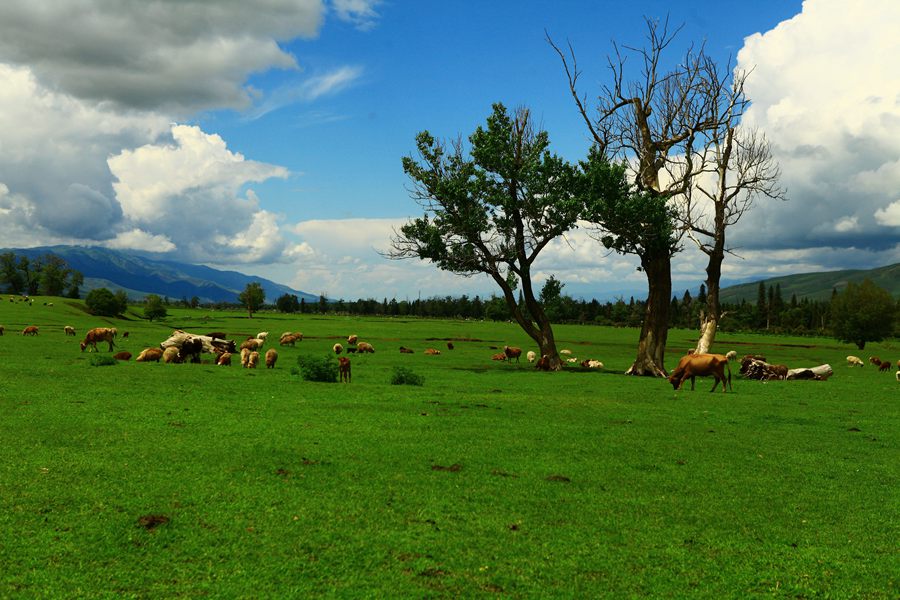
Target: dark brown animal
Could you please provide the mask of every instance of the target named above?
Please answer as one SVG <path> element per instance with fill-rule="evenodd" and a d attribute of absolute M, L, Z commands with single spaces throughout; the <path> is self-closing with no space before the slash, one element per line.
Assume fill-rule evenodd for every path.
<path fill-rule="evenodd" d="M 338 357 L 339 365 L 339 378 L 340 382 L 351 383 L 351 362 L 349 358 L 343 357 Z"/>
<path fill-rule="evenodd" d="M 883 361 L 879 367 L 879 372 L 885 372 L 891 369 L 892 368 L 892 364 L 887 361 Z"/>
<path fill-rule="evenodd" d="M 179 353 L 182 362 L 188 362 L 198 364 L 201 362 L 200 355 L 203 351 L 203 344 L 201 339 L 197 337 L 190 337 L 183 341 Z"/>
<path fill-rule="evenodd" d="M 690 377 L 693 391 L 695 387 L 695 376 L 715 376 L 715 381 L 713 387 L 710 391 L 714 391 L 721 380 L 723 392 L 726 392 L 726 383 L 731 387 L 731 373 L 727 358 L 723 355 L 715 354 L 693 354 L 682 357 L 677 366 L 668 379 L 675 390 L 680 389 L 685 381 Z M 728 369 L 728 378 L 725 377 L 724 369 Z"/>
<path fill-rule="evenodd" d="M 114 359 L 122 361 L 127 361 L 131 359 L 132 355 L 130 352 L 126 351 L 120 351 L 113 356 Z"/>
<path fill-rule="evenodd" d="M 447 344 L 448 351 L 449 350 L 453 350 L 454 348 L 454 347 L 453 343 L 448 341 Z"/>
<path fill-rule="evenodd" d="M 507 360 L 511 362 L 513 358 L 514 358 L 518 364 L 522 351 L 521 348 L 506 346 L 504 346 L 504 353 L 507 358 Z"/>
<path fill-rule="evenodd" d="M 540 359 L 536 360 L 535 369 L 539 370 L 548 371 L 550 370 L 550 361 L 548 355 L 543 355 Z"/>
<path fill-rule="evenodd" d="M 401 352 L 399 353 L 409 354 L 413 354 L 414 352 L 412 349 L 401 346 L 399 350 Z"/>
<path fill-rule="evenodd" d="M 877 367 L 881 366 L 882 362 L 880 358 L 876 356 L 870 356 L 869 359 L 870 363 Z"/>

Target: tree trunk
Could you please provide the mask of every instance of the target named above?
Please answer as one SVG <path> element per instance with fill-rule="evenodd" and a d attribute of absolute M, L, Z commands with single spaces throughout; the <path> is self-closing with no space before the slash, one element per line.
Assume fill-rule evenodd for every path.
<path fill-rule="evenodd" d="M 648 294 L 636 359 L 625 374 L 632 375 L 666 377 L 664 357 L 668 331 L 668 319 L 671 300 L 672 282 L 671 284 L 670 256 L 666 254 L 641 260 L 648 282 Z"/>
<path fill-rule="evenodd" d="M 724 238 L 715 244 L 708 253 L 709 258 L 706 270 L 707 274 L 706 284 L 707 290 L 706 310 L 701 314 L 700 333 L 696 349 L 696 354 L 704 354 L 709 352 L 715 339 L 717 328 L 721 318 L 720 293 L 721 265 L 724 259 Z"/>

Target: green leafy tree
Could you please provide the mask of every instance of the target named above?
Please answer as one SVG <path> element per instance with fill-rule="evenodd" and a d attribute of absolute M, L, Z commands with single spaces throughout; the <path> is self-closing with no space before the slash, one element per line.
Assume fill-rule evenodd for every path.
<path fill-rule="evenodd" d="M 300 303 L 296 295 L 288 294 L 284 294 L 276 300 L 275 304 L 278 311 L 284 313 L 295 313 L 300 311 Z"/>
<path fill-rule="evenodd" d="M 240 293 L 238 298 L 240 303 L 248 310 L 249 316 L 251 319 L 254 312 L 258 311 L 262 306 L 265 300 L 265 293 L 260 283 L 256 282 L 252 282 L 247 284 L 243 292 Z"/>
<path fill-rule="evenodd" d="M 540 294 L 540 301 L 544 308 L 549 318 L 552 322 L 559 322 L 563 317 L 563 309 L 562 290 L 565 284 L 556 279 L 552 274 L 545 282 Z"/>
<path fill-rule="evenodd" d="M 12 252 L 7 252 L 0 255 L 0 280 L 6 287 L 6 292 L 12 294 L 21 294 L 25 289 L 25 282 L 22 271 L 20 270 L 19 261 L 16 255 Z"/>
<path fill-rule="evenodd" d="M 167 315 L 167 311 L 161 298 L 157 295 L 153 294 L 149 294 L 145 299 L 144 316 L 151 321 L 165 318 Z"/>
<path fill-rule="evenodd" d="M 114 317 L 124 312 L 120 299 L 107 288 L 96 288 L 88 293 L 85 299 L 85 304 L 89 312 L 93 315 Z"/>
<path fill-rule="evenodd" d="M 480 274 L 488 275 L 500 289 L 512 317 L 548 358 L 552 369 L 560 369 L 560 361 L 550 321 L 535 291 L 532 279 L 532 268 L 540 253 L 549 243 L 574 227 L 581 214 L 581 203 L 576 193 L 580 174 L 576 167 L 550 152 L 548 132 L 534 128 L 530 112 L 523 108 L 510 115 L 501 103 L 494 105 L 485 127 L 478 127 L 470 137 L 468 154 L 460 139 L 448 145 L 436 139 L 427 130 L 418 134 L 416 141 L 419 158 L 404 157 L 403 168 L 414 184 L 412 195 L 426 213 L 402 226 L 392 239 L 390 258 L 417 258 L 430 261 L 440 269 L 468 277 Z M 517 289 L 521 293 L 522 303 L 517 302 Z"/>
<path fill-rule="evenodd" d="M 855 344 L 860 350 L 864 349 L 866 343 L 881 341 L 892 334 L 894 320 L 896 316 L 896 307 L 893 299 L 888 291 L 875 285 L 871 280 L 865 279 L 861 284 L 849 283 L 844 291 L 833 297 L 831 304 L 831 323 L 835 338 L 842 342 Z"/>
<path fill-rule="evenodd" d="M 63 258 L 53 254 L 46 254 L 43 259 L 41 271 L 39 275 L 39 291 L 42 295 L 51 296 L 62 296 L 71 272 L 67 264 Z"/>
<path fill-rule="evenodd" d="M 76 299 L 80 297 L 80 288 L 84 282 L 84 276 L 80 271 L 72 270 L 71 274 L 71 278 L 69 282 L 69 288 L 65 295 L 69 298 Z"/>

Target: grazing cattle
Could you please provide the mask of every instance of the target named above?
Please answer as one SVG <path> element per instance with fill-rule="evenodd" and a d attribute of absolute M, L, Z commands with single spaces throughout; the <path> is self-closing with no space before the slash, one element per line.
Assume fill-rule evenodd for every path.
<path fill-rule="evenodd" d="M 528 351 L 526 357 L 529 363 L 533 363 L 535 361 L 536 357 L 536 353 L 533 351 Z"/>
<path fill-rule="evenodd" d="M 343 351 L 343 346 L 339 343 L 335 343 L 333 346 L 333 351 L 336 355 L 340 355 Z"/>
<path fill-rule="evenodd" d="M 180 357 L 182 362 L 190 361 L 191 363 L 198 364 L 201 362 L 200 355 L 203 351 L 203 345 L 202 340 L 198 337 L 189 337 L 183 341 L 180 350 Z"/>
<path fill-rule="evenodd" d="M 540 359 L 538 359 L 535 365 L 535 369 L 539 370 L 548 371 L 550 370 L 550 361 L 548 355 L 542 355 Z"/>
<path fill-rule="evenodd" d="M 76 330 L 71 326 L 67 325 L 65 326 L 64 327 L 64 335 L 69 336 L 69 335 L 74 336 L 76 336 Z"/>
<path fill-rule="evenodd" d="M 22 335 L 25 336 L 27 335 L 34 336 L 38 335 L 39 328 L 36 326 L 28 326 L 22 330 Z"/>
<path fill-rule="evenodd" d="M 870 356 L 869 359 L 870 363 L 879 368 L 882 362 L 880 358 L 876 356 Z"/>
<path fill-rule="evenodd" d="M 864 363 L 861 358 L 854 356 L 850 355 L 846 357 L 848 365 L 852 367 L 855 366 L 863 367 Z"/>
<path fill-rule="evenodd" d="M 737 355 L 736 351 L 732 350 L 732 351 L 727 352 L 725 356 L 726 356 L 727 360 L 731 362 L 736 361 L 737 357 Z"/>
<path fill-rule="evenodd" d="M 439 355 L 442 353 L 438 350 L 433 348 L 429 348 L 424 351 L 424 354 L 429 355 Z"/>
<path fill-rule="evenodd" d="M 413 354 L 414 352 L 412 349 L 401 346 L 399 350 L 401 352 L 399 353 L 409 354 Z"/>
<path fill-rule="evenodd" d="M 684 381 L 690 378 L 692 383 L 692 390 L 694 390 L 695 376 L 715 376 L 715 381 L 711 391 L 715 391 L 717 385 L 722 382 L 723 392 L 726 392 L 726 382 L 731 386 L 731 373 L 727 358 L 723 355 L 715 354 L 684 355 L 668 379 L 675 390 L 681 389 Z M 726 368 L 729 372 L 726 379 L 724 372 Z"/>
<path fill-rule="evenodd" d="M 517 363 L 518 363 L 522 352 L 521 348 L 512 347 L 508 346 L 504 346 L 504 353 L 510 362 L 514 357 Z"/>
<path fill-rule="evenodd" d="M 447 344 L 447 349 L 450 350 L 454 350 L 454 346 L 453 343 L 448 341 Z"/>
<path fill-rule="evenodd" d="M 887 361 L 883 361 L 879 367 L 879 372 L 885 372 L 891 369 L 892 368 L 892 364 Z"/>
<path fill-rule="evenodd" d="M 129 351 L 120 351 L 113 356 L 114 359 L 121 361 L 127 361 L 131 359 L 132 355 Z"/>
<path fill-rule="evenodd" d="M 265 355 L 265 362 L 266 368 L 274 368 L 277 361 L 278 355 L 277 351 L 273 348 L 267 351 Z"/>
<path fill-rule="evenodd" d="M 258 351 L 251 351 L 248 358 L 247 368 L 255 369 L 259 363 L 260 355 Z"/>
<path fill-rule="evenodd" d="M 216 365 L 223 366 L 231 366 L 231 362 L 232 354 L 228 352 L 223 352 L 219 354 L 216 360 Z"/>
<path fill-rule="evenodd" d="M 136 357 L 136 362 L 159 362 L 162 357 L 163 352 L 160 348 L 156 347 L 150 347 L 152 348 L 147 348 L 140 352 L 137 358 Z"/>
<path fill-rule="evenodd" d="M 347 339 L 347 344 L 352 346 L 357 344 L 358 340 L 358 336 L 356 335 L 349 335 Z"/>
<path fill-rule="evenodd" d="M 170 346 L 163 351 L 162 360 L 165 364 L 173 364 L 180 363 L 184 362 L 179 352 L 178 348 L 174 346 Z"/>
<path fill-rule="evenodd" d="M 357 349 L 359 353 L 375 353 L 374 347 L 370 344 L 366 342 L 358 342 Z"/>
<path fill-rule="evenodd" d="M 251 351 L 257 351 L 261 348 L 264 343 L 264 340 L 257 338 L 249 338 L 241 344 L 240 349 L 247 349 Z"/>
<path fill-rule="evenodd" d="M 123 339 L 127 339 L 129 336 L 129 331 L 125 331 L 124 333 L 123 331 Z"/>
<path fill-rule="evenodd" d="M 302 334 L 294 334 L 289 332 L 282 335 L 279 342 L 283 346 L 289 345 L 291 346 L 295 346 L 295 343 L 302 340 Z"/>
<path fill-rule="evenodd" d="M 351 362 L 349 358 L 343 357 L 338 357 L 339 365 L 339 378 L 340 382 L 351 383 Z"/>
<path fill-rule="evenodd" d="M 247 368 L 249 364 L 249 359 L 251 351 L 247 348 L 242 348 L 240 352 L 241 360 L 241 364 L 243 368 Z"/>
<path fill-rule="evenodd" d="M 93 328 L 87 332 L 86 336 L 80 345 L 82 353 L 89 345 L 92 349 L 92 351 L 97 351 L 97 343 L 99 342 L 106 341 L 109 346 L 109 351 L 112 352 L 114 348 L 114 335 L 112 329 L 108 328 Z"/>

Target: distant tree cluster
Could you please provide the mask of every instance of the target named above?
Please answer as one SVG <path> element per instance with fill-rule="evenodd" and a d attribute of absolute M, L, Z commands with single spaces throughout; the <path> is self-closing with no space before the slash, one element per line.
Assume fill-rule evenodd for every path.
<path fill-rule="evenodd" d="M 84 282 L 83 274 L 69 267 L 65 260 L 56 255 L 48 253 L 38 258 L 30 259 L 24 255 L 18 255 L 13 252 L 0 253 L 0 286 L 6 294 L 24 295 L 62 296 L 76 298 L 80 297 L 80 288 Z"/>

